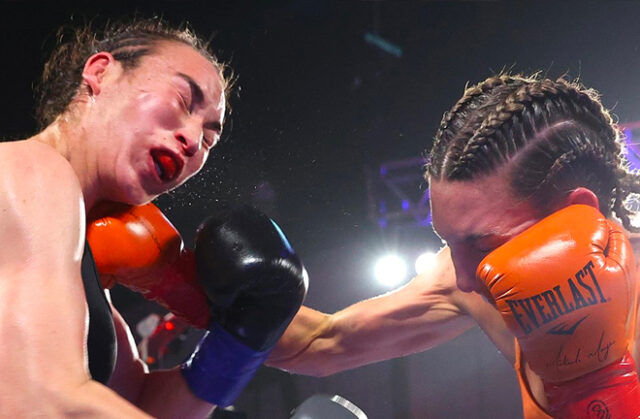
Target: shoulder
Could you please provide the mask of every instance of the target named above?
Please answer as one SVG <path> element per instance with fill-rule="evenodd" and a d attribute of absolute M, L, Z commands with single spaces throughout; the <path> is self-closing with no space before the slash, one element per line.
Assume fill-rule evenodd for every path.
<path fill-rule="evenodd" d="M 6 192 L 12 192 L 27 194 L 35 192 L 48 192 L 45 196 L 39 196 L 46 199 L 46 195 L 52 195 L 56 196 L 72 194 L 77 196 L 82 194 L 78 178 L 67 160 L 50 146 L 34 141 L 26 140 L 0 144 L 0 159 L 3 163 L 0 167 L 2 189 Z"/>
<path fill-rule="evenodd" d="M 52 147 L 43 143 L 33 140 L 22 140 L 12 142 L 0 143 L 0 156 L 4 164 L 0 166 L 0 170 L 5 171 L 24 171 L 28 169 L 30 174 L 47 173 L 52 176 L 51 169 L 60 171 L 60 175 L 75 175 L 68 161 Z"/>
<path fill-rule="evenodd" d="M 83 195 L 78 178 L 66 159 L 49 146 L 28 140 L 0 144 L 0 184 L 0 211 L 2 215 L 0 222 L 0 238 L 16 243 L 13 250 L 0 245 L 2 251 L 13 253 L 21 247 L 26 251 L 30 249 L 34 252 L 38 238 L 55 237 L 61 247 L 75 254 L 81 245 L 84 234 L 84 223 L 85 219 Z"/>

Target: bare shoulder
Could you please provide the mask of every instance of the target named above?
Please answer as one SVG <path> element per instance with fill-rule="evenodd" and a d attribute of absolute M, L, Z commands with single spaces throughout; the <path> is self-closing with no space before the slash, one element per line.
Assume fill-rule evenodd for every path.
<path fill-rule="evenodd" d="M 0 158 L 3 163 L 0 167 L 1 181 L 7 193 L 13 188 L 22 186 L 26 188 L 22 192 L 27 193 L 34 192 L 31 188 L 38 187 L 51 188 L 48 195 L 71 194 L 81 194 L 80 185 L 76 175 L 68 161 L 50 146 L 34 141 L 25 140 L 0 144 Z"/>
<path fill-rule="evenodd" d="M 27 169 L 35 170 L 32 174 L 37 174 L 40 172 L 46 172 L 50 169 L 54 169 L 61 170 L 60 175 L 74 175 L 73 171 L 67 160 L 51 147 L 45 144 L 32 140 L 22 140 L 19 141 L 0 143 L 0 156 L 4 164 L 0 166 L 0 170 L 5 171 L 15 171 L 18 173 Z"/>
<path fill-rule="evenodd" d="M 3 163 L 0 168 L 0 261 L 6 258 L 21 258 L 34 254 L 47 254 L 54 251 L 55 247 L 48 245 L 42 238 L 55 239 L 59 246 L 57 252 L 77 256 L 84 234 L 84 208 L 82 191 L 75 173 L 67 161 L 51 147 L 34 141 L 20 141 L 0 144 L 0 158 Z"/>

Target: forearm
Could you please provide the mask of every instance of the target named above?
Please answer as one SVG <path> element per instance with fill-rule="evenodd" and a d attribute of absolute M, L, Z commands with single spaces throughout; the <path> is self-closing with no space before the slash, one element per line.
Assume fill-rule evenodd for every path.
<path fill-rule="evenodd" d="M 338 337 L 333 334 L 331 321 L 332 316 L 307 307 L 302 306 L 266 361 L 266 365 L 306 375 L 321 376 L 329 375 L 329 372 L 323 370 L 320 366 L 320 362 L 328 357 L 324 353 L 335 345 Z"/>
<path fill-rule="evenodd" d="M 145 375 L 136 404 L 138 406 L 146 412 L 157 418 L 206 418 L 211 412 L 215 406 L 194 396 L 185 381 L 180 371 L 179 367 L 169 370 L 161 370 L 153 371 Z"/>
<path fill-rule="evenodd" d="M 345 311 L 330 315 L 324 315 L 315 327 L 306 334 L 299 330 L 287 331 L 270 357 L 266 360 L 266 365 L 286 370 L 294 373 L 322 377 L 328 376 L 343 371 L 381 360 L 390 358 L 393 356 L 378 356 L 372 347 L 375 340 L 376 331 L 359 327 L 354 321 L 358 317 L 351 315 L 350 311 Z"/>
<path fill-rule="evenodd" d="M 296 373 L 317 376 L 327 376 L 344 370 L 425 350 L 454 338 L 474 326 L 473 319 L 463 313 L 440 294 L 416 295 L 413 285 L 394 293 L 357 303 L 334 314 L 329 315 L 304 307 L 300 311 L 265 364 Z"/>

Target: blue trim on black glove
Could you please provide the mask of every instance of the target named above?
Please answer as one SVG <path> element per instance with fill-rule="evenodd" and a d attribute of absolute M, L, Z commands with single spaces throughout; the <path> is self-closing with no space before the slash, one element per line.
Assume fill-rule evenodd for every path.
<path fill-rule="evenodd" d="M 190 389 L 197 397 L 221 407 L 230 406 L 251 379 L 267 357 L 272 348 L 259 352 L 252 349 L 240 342 L 216 323 L 202 338 L 191 357 L 181 365 L 181 371 Z"/>

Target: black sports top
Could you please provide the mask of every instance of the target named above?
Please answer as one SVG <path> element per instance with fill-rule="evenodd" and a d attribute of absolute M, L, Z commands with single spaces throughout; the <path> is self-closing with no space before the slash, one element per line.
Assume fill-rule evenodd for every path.
<path fill-rule="evenodd" d="M 89 368 L 92 378 L 105 385 L 110 377 L 114 367 L 117 353 L 117 345 L 112 312 L 101 285 L 92 254 L 89 246 L 86 242 L 81 267 L 81 271 L 89 313 L 89 326 L 87 344 L 88 352 Z"/>

